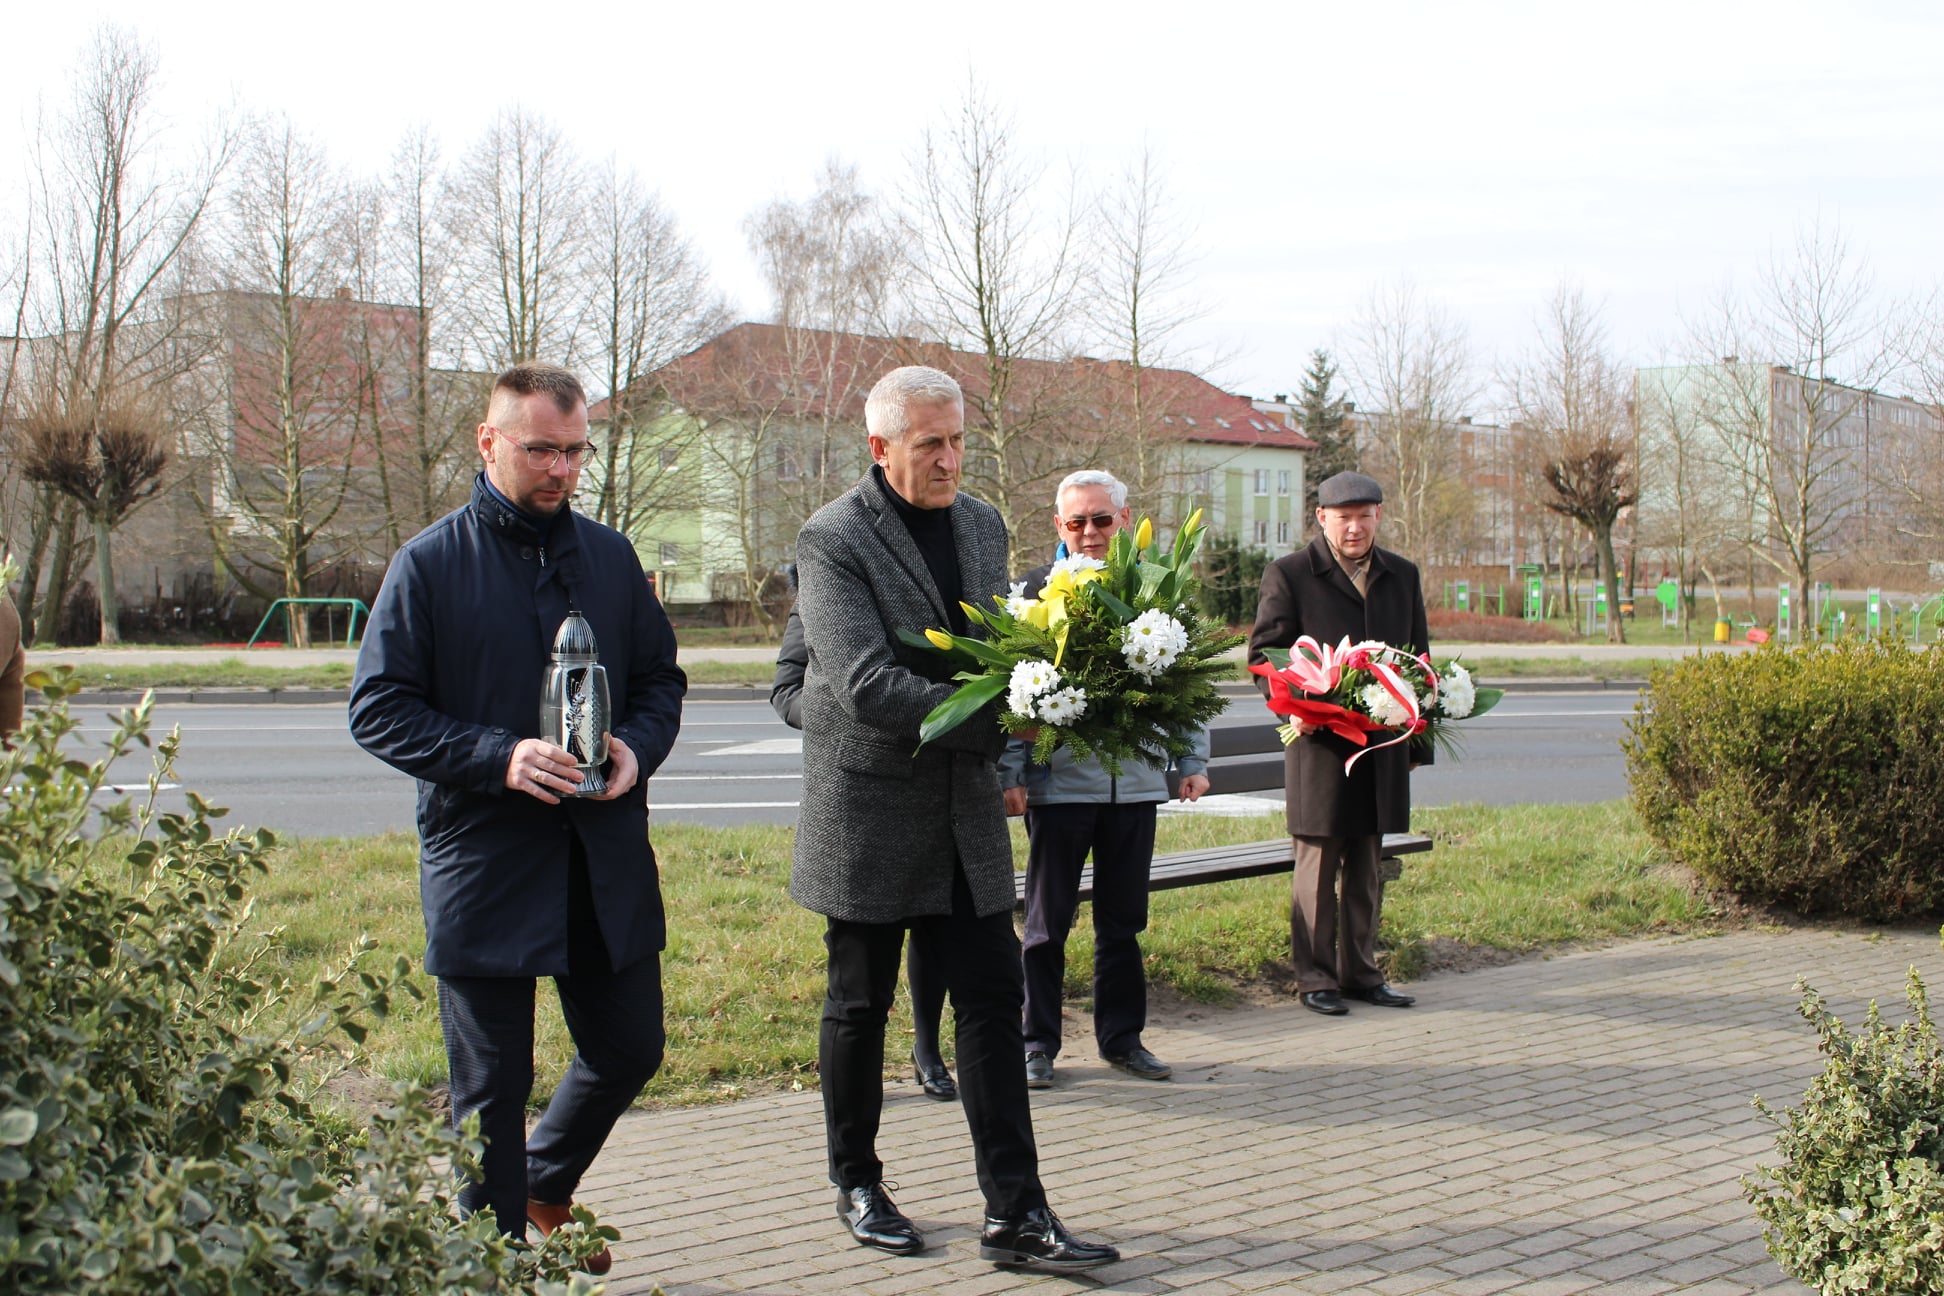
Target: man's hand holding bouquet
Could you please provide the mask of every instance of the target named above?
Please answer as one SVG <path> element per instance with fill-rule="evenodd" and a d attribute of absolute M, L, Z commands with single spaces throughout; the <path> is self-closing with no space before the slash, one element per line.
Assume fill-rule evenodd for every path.
<path fill-rule="evenodd" d="M 1453 722 L 1487 713 L 1504 697 L 1501 689 L 1476 687 L 1468 671 L 1453 659 L 1439 672 L 1428 657 L 1373 640 L 1352 644 L 1346 636 L 1335 648 L 1303 635 L 1290 650 L 1264 650 L 1266 661 L 1247 668 L 1269 682 L 1268 709 L 1292 719 L 1278 730 L 1286 745 L 1301 736 L 1297 722 L 1329 731 L 1362 749 L 1345 760 L 1345 773 L 1370 752 L 1423 735 L 1444 751 L 1457 752 Z"/>
<path fill-rule="evenodd" d="M 1042 589 L 1030 593 L 1019 584 L 985 610 L 962 604 L 968 619 L 988 632 L 981 638 L 928 629 L 922 637 L 901 631 L 904 641 L 940 652 L 960 666 L 958 691 L 929 714 L 920 729 L 921 744 L 947 732 L 995 700 L 1003 700 L 1000 722 L 1008 732 L 1033 737 L 1033 760 L 1044 762 L 1063 744 L 1077 758 L 1097 757 L 1114 774 L 1129 757 L 1159 765 L 1190 752 L 1193 733 L 1222 712 L 1226 704 L 1214 685 L 1234 668 L 1221 658 L 1242 639 L 1206 619 L 1197 607 L 1193 560 L 1205 534 L 1198 509 L 1183 526 L 1169 550 L 1155 546 L 1151 520 L 1115 535 L 1104 560 L 1078 555 L 1057 561 Z"/>

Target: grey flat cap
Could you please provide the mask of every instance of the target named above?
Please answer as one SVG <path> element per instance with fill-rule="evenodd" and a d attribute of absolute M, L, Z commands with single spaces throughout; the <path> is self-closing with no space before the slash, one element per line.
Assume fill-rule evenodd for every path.
<path fill-rule="evenodd" d="M 1319 507 L 1341 507 L 1365 504 L 1381 504 L 1384 498 L 1381 486 L 1373 478 L 1354 471 L 1345 471 L 1336 474 L 1324 481 L 1318 488 L 1317 499 Z"/>

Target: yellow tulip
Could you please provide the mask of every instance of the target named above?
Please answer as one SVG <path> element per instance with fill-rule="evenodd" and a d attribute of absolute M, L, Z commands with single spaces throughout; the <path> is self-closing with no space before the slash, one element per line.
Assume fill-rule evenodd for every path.
<path fill-rule="evenodd" d="M 953 647 L 953 638 L 948 634 L 936 629 L 928 629 L 924 632 L 927 639 L 935 646 L 941 649 L 949 649 Z"/>
<path fill-rule="evenodd" d="M 1137 552 L 1144 551 L 1152 545 L 1153 539 L 1153 527 L 1151 519 L 1144 517 L 1137 529 L 1134 541 L 1134 546 Z"/>
<path fill-rule="evenodd" d="M 1183 531 L 1192 531 L 1199 523 L 1203 514 L 1203 510 L 1198 508 L 1191 513 L 1183 527 Z"/>

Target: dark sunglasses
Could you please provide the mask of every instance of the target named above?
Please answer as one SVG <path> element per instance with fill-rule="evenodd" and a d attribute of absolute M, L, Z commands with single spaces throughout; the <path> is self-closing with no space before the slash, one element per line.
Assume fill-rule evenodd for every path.
<path fill-rule="evenodd" d="M 1075 518 L 1060 518 L 1060 525 L 1070 533 L 1078 534 L 1084 531 L 1090 523 L 1097 530 L 1105 530 L 1114 522 L 1115 514 L 1110 512 Z"/>

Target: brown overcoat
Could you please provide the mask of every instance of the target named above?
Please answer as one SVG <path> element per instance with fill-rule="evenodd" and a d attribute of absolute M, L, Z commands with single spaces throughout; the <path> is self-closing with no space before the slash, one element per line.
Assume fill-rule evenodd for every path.
<path fill-rule="evenodd" d="M 21 639 L 21 622 L 17 611 L 4 591 L 0 589 L 0 735 L 12 733 L 21 728 L 24 712 L 25 651 Z"/>
<path fill-rule="evenodd" d="M 1306 548 L 1281 558 L 1265 567 L 1249 649 L 1250 663 L 1264 661 L 1263 648 L 1288 649 L 1303 634 L 1333 646 L 1346 637 L 1352 641 L 1377 640 L 1421 654 L 1430 651 L 1426 613 L 1417 566 L 1389 550 L 1373 548 L 1365 595 L 1360 595 L 1320 534 Z M 1414 740 L 1371 753 L 1346 776 L 1343 762 L 1359 749 L 1326 730 L 1295 741 L 1285 754 L 1287 828 L 1293 836 L 1358 836 L 1410 830 L 1410 762 L 1430 763 L 1431 744 Z"/>

